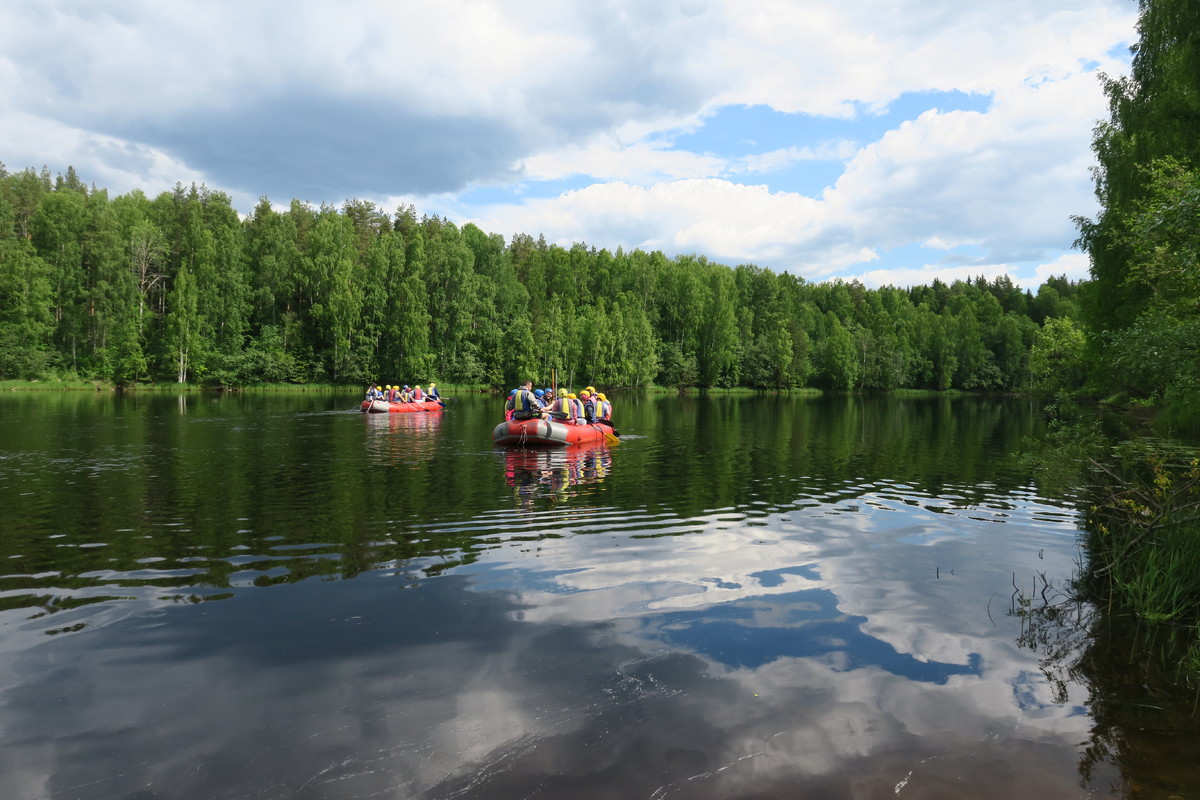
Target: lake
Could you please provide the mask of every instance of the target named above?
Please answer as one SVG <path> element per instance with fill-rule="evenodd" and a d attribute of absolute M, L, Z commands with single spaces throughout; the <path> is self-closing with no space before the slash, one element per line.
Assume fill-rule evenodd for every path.
<path fill-rule="evenodd" d="M 493 450 L 490 435 L 503 403 L 495 396 L 452 396 L 443 414 L 360 415 L 356 396 L 231 394 L 183 396 L 29 392 L 0 400 L 0 798 L 159 798 L 1047 798 L 1124 797 L 1135 786 L 1118 756 L 1090 758 L 1093 686 L 1045 668 L 1045 653 L 1030 647 L 1021 604 L 1071 576 L 1080 555 L 1072 496 L 1047 496 L 1021 464 L 1019 450 L 1045 428 L 1035 403 L 1017 399 L 615 395 L 619 445 L 544 452 Z M 1132 796 L 1169 796 L 1196 775 L 1170 747 L 1136 743 L 1157 783 Z"/>

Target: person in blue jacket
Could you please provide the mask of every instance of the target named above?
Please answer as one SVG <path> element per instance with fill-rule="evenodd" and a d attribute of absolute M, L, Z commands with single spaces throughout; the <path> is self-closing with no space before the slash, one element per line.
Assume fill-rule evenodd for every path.
<path fill-rule="evenodd" d="M 512 419 L 519 420 L 525 420 L 539 418 L 543 410 L 543 404 L 536 396 L 532 389 L 532 381 L 527 380 L 517 389 L 512 392 L 506 407 L 510 407 L 513 412 Z"/>

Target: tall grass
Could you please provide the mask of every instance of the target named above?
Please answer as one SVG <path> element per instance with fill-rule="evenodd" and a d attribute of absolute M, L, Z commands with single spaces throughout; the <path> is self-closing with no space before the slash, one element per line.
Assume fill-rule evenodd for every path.
<path fill-rule="evenodd" d="M 112 391 L 115 387 L 110 383 L 103 381 L 87 380 L 75 377 L 59 378 L 58 377 L 34 380 L 14 379 L 0 380 L 0 391 Z"/>
<path fill-rule="evenodd" d="M 1088 564 L 1080 584 L 1112 612 L 1133 615 L 1147 634 L 1147 643 L 1152 642 L 1181 669 L 1181 677 L 1200 682 L 1200 459 L 1183 454 L 1177 447 L 1142 439 L 1119 446 L 1112 461 L 1096 464 L 1096 479 L 1086 513 Z"/>

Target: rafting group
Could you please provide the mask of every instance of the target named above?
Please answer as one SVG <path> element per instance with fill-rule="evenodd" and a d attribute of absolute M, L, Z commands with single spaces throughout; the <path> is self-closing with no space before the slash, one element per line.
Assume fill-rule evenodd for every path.
<path fill-rule="evenodd" d="M 493 430 L 493 439 L 496 444 L 518 446 L 559 446 L 604 441 L 613 444 L 619 442 L 612 425 L 612 405 L 604 394 L 589 386 L 577 395 L 562 387 L 556 393 L 551 389 L 533 389 L 531 381 L 525 381 L 520 387 L 511 391 L 505 403 L 505 420 Z"/>
<path fill-rule="evenodd" d="M 505 420 L 541 417 L 577 425 L 599 422 L 611 422 L 612 406 L 604 394 L 589 386 L 577 395 L 561 387 L 556 396 L 552 389 L 532 389 L 532 382 L 528 381 L 520 387 L 511 391 L 505 405 Z"/>
<path fill-rule="evenodd" d="M 395 413 L 429 411 L 440 411 L 445 407 L 435 383 L 430 383 L 426 391 L 419 384 L 414 387 L 394 385 L 372 385 L 368 387 L 365 398 L 361 405 L 362 412 L 381 413 Z"/>

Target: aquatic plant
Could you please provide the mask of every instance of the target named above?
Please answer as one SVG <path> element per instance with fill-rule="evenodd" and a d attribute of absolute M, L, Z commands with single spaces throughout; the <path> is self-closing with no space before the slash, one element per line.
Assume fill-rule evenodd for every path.
<path fill-rule="evenodd" d="M 1200 460 L 1193 456 L 1189 458 L 1164 443 L 1141 439 L 1117 447 L 1114 461 L 1094 463 L 1098 479 L 1093 484 L 1094 499 L 1086 510 L 1090 578 L 1094 588 L 1103 588 L 1108 602 L 1125 608 L 1148 623 L 1170 623 L 1194 628 L 1200 617 L 1200 549 L 1197 529 L 1200 522 Z"/>

